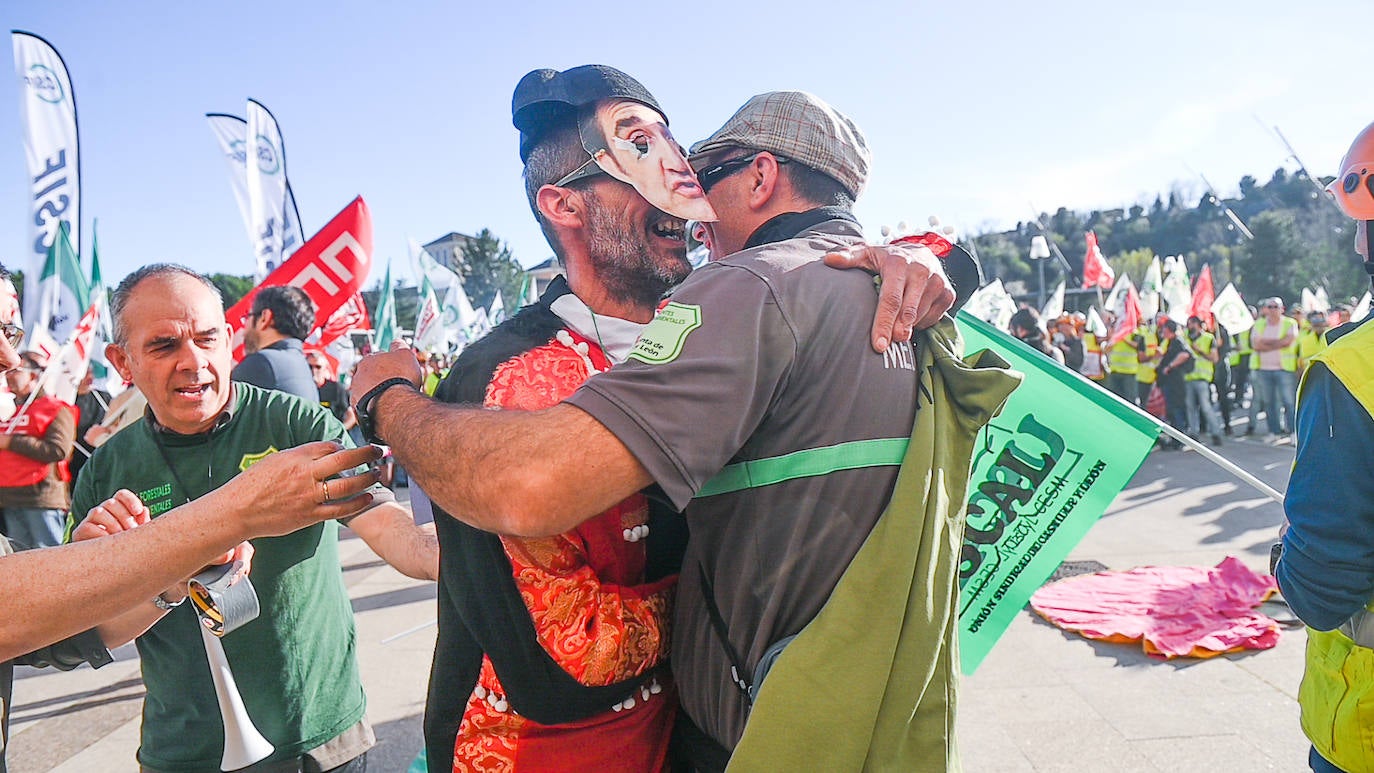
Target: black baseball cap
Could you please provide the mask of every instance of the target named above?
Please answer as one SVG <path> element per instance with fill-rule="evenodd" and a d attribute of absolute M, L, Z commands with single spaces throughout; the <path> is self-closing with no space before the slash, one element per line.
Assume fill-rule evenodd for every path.
<path fill-rule="evenodd" d="M 522 162 L 528 161 L 528 154 L 550 128 L 576 120 L 579 109 L 605 99 L 624 99 L 642 103 L 668 119 L 652 94 L 634 78 L 615 68 L 603 65 L 584 65 L 563 71 L 539 69 L 526 74 L 517 84 L 512 99 L 512 122 L 520 132 L 520 155 Z"/>

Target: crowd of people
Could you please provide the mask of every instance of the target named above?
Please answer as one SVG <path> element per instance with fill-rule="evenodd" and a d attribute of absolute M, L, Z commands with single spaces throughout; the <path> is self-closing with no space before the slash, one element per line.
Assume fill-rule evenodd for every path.
<path fill-rule="evenodd" d="M 1162 313 L 1128 331 L 1120 331 L 1114 313 L 1104 313 L 1106 329 L 1119 332 L 1111 336 L 1087 329 L 1087 315 L 1067 312 L 1052 320 L 1044 320 L 1033 307 L 1019 308 L 1011 318 L 1010 332 L 1020 340 L 1127 401 L 1150 412 L 1195 440 L 1208 439 L 1217 447 L 1229 436 L 1260 436 L 1270 444 L 1292 444 L 1296 430 L 1294 408 L 1298 384 L 1309 363 L 1327 346 L 1326 331 L 1350 321 L 1352 305 L 1341 303 L 1327 311 L 1304 312 L 1296 303 L 1285 309 L 1282 298 L 1270 296 L 1249 309 L 1255 325 L 1234 336 L 1212 318 L 1188 317 L 1182 325 Z M 1161 449 L 1179 449 L 1182 443 L 1169 437 L 1160 440 Z"/>
<path fill-rule="evenodd" d="M 33 548 L 0 558 L 0 735 L 3 741 L 14 662 L 69 668 L 110 663 L 109 647 L 136 640 L 147 690 L 138 760 L 140 771 L 364 771 L 375 740 L 355 656 L 354 621 L 338 560 L 339 526 L 346 525 L 397 571 L 438 582 L 438 634 L 424 721 L 429 771 L 824 769 L 954 770 L 961 509 L 977 434 L 1019 382 L 994 353 L 965 362 L 948 314 L 978 286 L 977 264 L 958 247 L 866 246 L 852 209 L 868 178 L 870 155 L 860 127 L 825 101 L 801 91 L 755 95 L 709 137 L 683 151 L 655 97 L 625 72 L 595 65 L 530 72 L 516 87 L 512 108 L 530 208 L 567 274 L 452 363 L 403 347 L 363 358 L 345 389 L 325 355 L 304 346 L 316 312 L 297 288 L 261 288 L 242 321 L 247 356 L 235 367 L 223 302 L 211 281 L 184 266 L 155 264 L 136 269 L 113 291 L 110 365 L 146 405 L 140 414 L 96 396 L 65 403 L 37 388 L 45 364 L 21 349 L 12 293 L 0 296 L 0 367 L 18 404 L 0 436 L 4 528 Z M 1302 701 L 1314 768 L 1358 770 L 1374 756 L 1366 728 L 1340 711 L 1350 692 L 1367 708 L 1373 684 L 1336 685 L 1321 665 L 1336 660 L 1368 669 L 1374 570 L 1321 505 L 1322 466 L 1363 457 L 1374 439 L 1365 327 L 1324 349 L 1323 320 L 1285 318 L 1280 298 L 1261 301 L 1255 327 L 1235 339 L 1199 318 L 1156 320 L 1106 340 L 1073 314 L 1044 323 L 1031 308 L 1015 312 L 1011 330 L 1029 345 L 1195 436 L 1220 444 L 1250 393 L 1248 435 L 1264 412 L 1271 438 L 1299 435 L 1295 478 L 1306 488 L 1290 505 L 1278 580 L 1315 630 Z M 202 621 L 203 601 L 185 606 L 194 574 L 228 564 L 232 584 L 250 575 L 259 617 L 219 638 Z M 378 445 L 387 445 L 436 516 L 422 525 L 380 482 Z M 74 479 L 68 465 L 89 402 L 122 419 L 86 422 L 92 452 Z M 1346 205 L 1366 243 L 1374 196 L 1361 166 L 1345 194 L 1368 190 L 1369 203 Z M 1374 476 L 1359 476 L 1343 501 L 1367 516 Z M 237 745 L 225 708 L 239 710 L 263 743 Z M 685 255 L 688 230 L 708 247 L 713 261 L 694 272 Z M 1344 571 L 1333 595 L 1313 573 Z"/>
<path fill-rule="evenodd" d="M 147 688 L 138 763 L 142 771 L 259 770 L 361 771 L 374 741 L 354 656 L 353 623 L 337 560 L 338 527 L 345 523 L 390 564 L 412 577 L 440 580 L 440 628 L 426 726 L 431 769 L 652 770 L 675 767 L 723 770 L 755 705 L 774 706 L 756 692 L 780 648 L 807 627 L 883 512 L 902 456 L 770 487 L 715 494 L 698 517 L 696 495 L 753 434 L 755 455 L 805 450 L 789 426 L 831 427 L 836 442 L 908 439 L 918 407 L 919 366 L 911 332 L 941 323 L 957 296 L 945 266 L 965 295 L 976 287 L 977 266 L 957 248 L 942 260 L 921 246 L 866 247 L 850 210 L 868 175 L 868 151 L 857 125 L 811 94 L 781 91 L 754 99 L 687 161 L 654 97 L 623 72 L 593 66 L 533 73 L 517 87 L 515 116 L 531 205 L 568 275 L 453 365 L 406 349 L 363 359 L 348 395 L 322 355 L 302 346 L 313 310 L 295 288 L 263 288 L 242 320 L 246 357 L 235 367 L 221 298 L 206 278 L 179 265 L 149 264 L 123 279 L 110 301 L 115 336 L 105 355 L 147 407 L 131 424 L 107 435 L 74 481 L 74 493 L 42 521 L 69 544 L 23 551 L 0 559 L 0 581 L 22 589 L 33 575 L 64 583 L 62 592 L 0 600 L 1 636 L 6 711 L 13 662 L 68 667 L 109 662 L 108 647 L 135 638 Z M 629 451 L 635 425 L 598 407 L 567 403 L 617 373 L 651 366 L 693 372 L 676 393 L 615 387 L 622 399 L 675 405 L 676 435 L 700 432 L 687 480 L 674 472 L 685 443 L 660 444 L 650 471 Z M 931 621 L 929 689 L 871 701 L 905 719 L 885 754 L 953 760 L 948 734 L 954 632 Z M 185 581 L 206 565 L 226 565 L 251 580 L 261 613 L 221 639 L 207 639 Z M 373 444 L 384 438 L 442 516 L 423 527 L 378 484 L 377 453 L 350 450 L 349 423 Z M 749 531 L 764 522 L 732 516 L 771 501 L 783 517 L 769 520 L 775 537 L 797 542 L 766 561 L 729 551 L 706 524 Z M 767 395 L 794 367 L 824 376 L 840 355 L 854 361 L 848 377 L 798 378 L 786 403 L 820 413 L 798 422 L 740 394 Z M 261 755 L 232 749 L 222 675 L 232 674 L 237 702 L 268 746 Z M 698 222 L 719 263 L 687 281 L 684 214 Z M 930 542 L 943 580 L 917 590 L 948 610 L 958 590 L 943 536 Z M 0 364 L 25 386 L 37 365 L 10 358 L 23 339 L 8 308 Z M 681 281 L 674 307 L 696 318 L 688 330 L 650 325 L 664 291 Z M 857 528 L 815 544 L 829 501 L 846 501 Z M 940 475 L 933 525 L 953 528 L 945 509 L 963 495 Z M 892 404 L 878 415 L 840 397 L 857 387 Z M 732 403 L 740 413 L 727 441 L 703 435 Z M 776 583 L 806 592 L 778 607 L 754 590 Z M 712 628 L 698 595 L 706 582 L 729 629 Z M 76 408 L 52 404 L 42 429 L 60 420 L 75 435 Z M 764 292 L 783 316 L 738 317 Z M 445 403 L 457 400 L 507 409 L 450 417 Z M 401 402 L 401 383 L 428 409 L 445 414 L 419 419 Z M 732 362 L 765 361 L 728 375 L 713 365 L 728 342 Z M 77 572 L 101 562 L 99 604 Z M 495 513 L 511 516 L 482 533 L 462 524 Z M 66 486 L 66 452 L 43 464 Z M 798 676 L 780 665 L 769 678 L 779 691 Z M 797 336 L 802 346 L 760 350 L 778 336 Z M 653 503 L 640 491 L 656 480 L 668 497 Z M 541 422 L 542 428 L 511 432 L 509 420 Z M 15 413 L 36 425 L 33 399 Z M 972 422 L 958 424 L 971 454 Z M 853 416 L 835 416 L 837 402 L 853 404 Z"/>

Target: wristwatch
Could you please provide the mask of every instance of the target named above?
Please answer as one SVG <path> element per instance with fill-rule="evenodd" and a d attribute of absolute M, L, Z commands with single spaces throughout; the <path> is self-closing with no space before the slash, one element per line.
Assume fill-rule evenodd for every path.
<path fill-rule="evenodd" d="M 376 433 L 376 417 L 373 405 L 380 395 L 394 386 L 404 385 L 416 390 L 415 386 L 408 378 L 394 377 L 382 381 L 367 392 L 358 400 L 355 406 L 355 412 L 358 426 L 363 437 L 367 442 L 375 444 L 385 444 L 384 440 Z"/>
<path fill-rule="evenodd" d="M 152 603 L 160 609 L 164 611 L 170 611 L 185 602 L 185 597 L 175 602 L 168 602 L 161 593 L 152 598 Z"/>

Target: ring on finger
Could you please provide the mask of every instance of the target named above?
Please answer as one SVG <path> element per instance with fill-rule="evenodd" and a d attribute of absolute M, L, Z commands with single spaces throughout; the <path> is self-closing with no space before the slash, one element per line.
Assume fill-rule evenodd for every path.
<path fill-rule="evenodd" d="M 330 497 L 327 480 L 321 480 L 320 483 L 322 490 L 323 495 L 322 504 L 329 501 Z"/>

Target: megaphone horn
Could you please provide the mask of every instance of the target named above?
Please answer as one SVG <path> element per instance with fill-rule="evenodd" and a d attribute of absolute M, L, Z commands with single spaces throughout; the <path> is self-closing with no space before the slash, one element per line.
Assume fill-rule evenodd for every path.
<path fill-rule="evenodd" d="M 249 716 L 245 707 L 220 640 L 203 625 L 198 625 L 203 640 L 225 732 L 224 745 L 221 766 L 221 771 L 231 771 L 246 767 L 271 755 L 274 750 L 273 744 L 261 735 Z"/>

